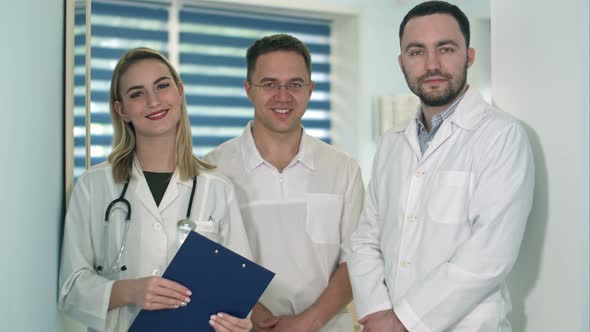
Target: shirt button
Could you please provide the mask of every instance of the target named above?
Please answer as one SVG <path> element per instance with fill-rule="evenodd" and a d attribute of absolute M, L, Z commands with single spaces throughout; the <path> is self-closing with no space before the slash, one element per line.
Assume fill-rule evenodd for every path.
<path fill-rule="evenodd" d="M 152 272 L 152 276 L 160 276 L 160 270 L 158 269 L 154 269 Z"/>
<path fill-rule="evenodd" d="M 154 223 L 153 224 L 153 229 L 158 230 L 160 230 L 162 226 L 161 225 L 160 223 L 156 222 Z"/>
<path fill-rule="evenodd" d="M 405 260 L 402 260 L 400 264 L 401 267 L 404 268 L 408 268 L 410 264 L 410 262 Z"/>
<path fill-rule="evenodd" d="M 407 221 L 409 222 L 413 222 L 417 221 L 417 216 L 415 214 L 411 214 L 407 216 Z"/>
<path fill-rule="evenodd" d="M 428 147 L 430 145 L 432 141 L 428 141 L 426 144 Z"/>
<path fill-rule="evenodd" d="M 425 173 L 425 171 L 421 169 L 417 169 L 415 173 L 416 177 L 420 177 L 424 175 Z"/>

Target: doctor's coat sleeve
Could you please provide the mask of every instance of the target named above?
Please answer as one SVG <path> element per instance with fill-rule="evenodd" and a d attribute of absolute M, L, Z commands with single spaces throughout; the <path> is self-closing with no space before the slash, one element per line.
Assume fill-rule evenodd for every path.
<path fill-rule="evenodd" d="M 360 168 L 356 162 L 349 162 L 347 174 L 348 184 L 344 194 L 343 206 L 340 227 L 340 236 L 341 240 L 339 264 L 347 262 L 351 254 L 350 240 L 351 236 L 358 224 L 359 217 L 363 207 L 364 187 Z"/>
<path fill-rule="evenodd" d="M 351 238 L 351 254 L 348 261 L 348 270 L 353 291 L 355 307 L 360 319 L 370 313 L 393 308 L 385 282 L 384 265 L 383 255 L 380 248 L 380 236 L 381 232 L 378 211 L 379 198 L 376 192 L 376 184 L 380 181 L 376 169 L 383 147 L 383 138 L 381 138 L 374 158 L 372 176 L 366 191 L 364 205 L 358 225 Z"/>
<path fill-rule="evenodd" d="M 216 197 L 218 202 L 224 201 L 227 202 L 225 213 L 221 221 L 220 236 L 219 243 L 248 259 L 253 260 L 252 255 L 245 229 L 238 202 L 236 198 L 235 188 L 229 179 L 224 177 L 226 186 L 225 187 L 225 197 Z"/>
<path fill-rule="evenodd" d="M 489 140 L 484 149 L 477 154 L 474 163 L 475 184 L 469 205 L 469 219 L 472 224 L 472 231 L 470 237 L 458 246 L 451 258 L 430 272 L 425 279 L 414 282 L 404 297 L 394 303 L 394 311 L 408 330 L 413 332 L 442 331 L 459 321 L 469 313 L 504 281 L 516 261 L 532 202 L 534 183 L 534 170 L 532 154 L 526 134 L 517 121 L 514 120 L 498 130 Z"/>
<path fill-rule="evenodd" d="M 92 231 L 90 226 L 92 211 L 92 204 L 90 204 L 90 187 L 86 177 L 82 176 L 78 180 L 72 194 L 65 221 L 65 228 L 62 246 L 61 266 L 59 280 L 58 308 L 90 328 L 104 331 L 113 281 L 98 275 L 94 270 L 95 256 L 93 249 L 94 243 L 102 239 L 92 238 Z"/>

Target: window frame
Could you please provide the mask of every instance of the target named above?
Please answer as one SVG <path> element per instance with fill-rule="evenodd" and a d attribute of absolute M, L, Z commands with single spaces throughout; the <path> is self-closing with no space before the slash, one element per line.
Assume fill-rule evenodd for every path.
<path fill-rule="evenodd" d="M 353 156 L 357 155 L 358 120 L 361 118 L 357 115 L 359 102 L 362 97 L 360 93 L 360 77 L 358 69 L 359 58 L 358 45 L 360 45 L 358 27 L 360 12 L 358 8 L 350 6 L 337 6 L 307 2 L 288 3 L 274 0 L 210 0 L 206 1 L 188 0 L 171 0 L 169 1 L 143 1 L 149 3 L 168 5 L 170 12 L 169 22 L 178 22 L 179 10 L 183 3 L 205 6 L 217 9 L 241 10 L 246 8 L 250 11 L 262 11 L 266 14 L 283 14 L 287 11 L 289 15 L 323 19 L 328 19 L 332 21 L 331 61 L 333 68 L 330 73 L 332 82 L 344 82 L 341 84 L 332 84 L 330 94 L 331 144 Z M 73 74 L 74 59 L 73 53 L 74 41 L 73 21 L 74 3 L 84 3 L 86 7 L 86 22 L 90 22 L 91 12 L 91 0 L 66 0 L 66 66 L 65 79 L 66 83 L 65 104 L 65 173 L 66 195 L 68 199 L 74 184 L 74 147 L 73 128 L 74 124 L 73 99 Z M 168 29 L 168 46 L 169 58 L 174 66 L 178 69 L 179 61 L 179 28 Z M 86 136 L 90 134 L 89 118 L 90 100 L 90 70 L 88 65 L 91 57 L 90 44 L 86 42 Z M 86 141 L 86 168 L 90 167 L 90 147 Z M 86 41 L 90 40 L 90 25 L 86 24 Z M 169 24 L 170 27 L 179 25 Z M 112 1 L 118 3 L 123 1 Z"/>

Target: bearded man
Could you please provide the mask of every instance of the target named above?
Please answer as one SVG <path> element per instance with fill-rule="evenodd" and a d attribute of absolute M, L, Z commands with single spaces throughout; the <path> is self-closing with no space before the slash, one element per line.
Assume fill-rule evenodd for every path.
<path fill-rule="evenodd" d="M 467 70 L 475 60 L 475 50 L 469 47 L 469 20 L 458 7 L 441 1 L 430 1 L 415 6 L 404 18 L 399 29 L 400 51 L 398 61 L 411 91 L 420 98 L 421 104 L 407 127 L 387 131 L 380 140 L 373 165 L 372 178 L 367 189 L 364 210 L 351 241 L 352 253 L 348 266 L 356 306 L 364 332 L 497 331 L 511 331 L 510 317 L 511 305 L 505 280 L 516 260 L 531 207 L 534 183 L 534 169 L 531 149 L 525 132 L 517 120 L 486 103 L 480 94 L 467 84 Z"/>

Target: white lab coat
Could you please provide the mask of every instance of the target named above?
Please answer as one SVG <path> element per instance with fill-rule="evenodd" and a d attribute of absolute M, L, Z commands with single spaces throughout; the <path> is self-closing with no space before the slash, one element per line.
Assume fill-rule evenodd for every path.
<path fill-rule="evenodd" d="M 350 253 L 348 240 L 356 227 L 362 206 L 364 191 L 360 170 L 358 163 L 345 154 L 303 132 L 298 153 L 281 173 L 271 164 L 264 160 L 257 149 L 252 136 L 250 123 L 245 129 L 242 135 L 221 145 L 205 157 L 218 166 L 235 184 L 238 199 L 255 261 L 277 273 L 259 301 L 275 315 L 291 315 L 300 314 L 314 303 L 326 288 L 339 263 L 346 262 Z M 353 332 L 352 315 L 344 308 L 322 328 L 321 332 Z"/>
<path fill-rule="evenodd" d="M 526 134 L 518 121 L 486 104 L 479 92 L 469 89 L 455 111 L 442 125 L 423 156 L 420 150 L 415 119 L 411 120 L 407 128 L 389 131 L 381 138 L 374 161 L 372 178 L 368 187 L 364 209 L 359 225 L 352 238 L 352 256 L 348 264 L 357 309 L 360 317 L 376 311 L 392 308 L 410 332 L 443 331 L 464 332 L 491 331 L 512 331 L 509 319 L 511 304 L 505 280 L 516 259 L 531 206 L 534 182 L 534 172 L 532 155 Z"/>
<path fill-rule="evenodd" d="M 89 327 L 89 331 L 126 331 L 139 311 L 137 305 L 129 305 L 107 311 L 113 282 L 118 279 L 132 279 L 156 275 L 161 276 L 178 249 L 177 221 L 186 217 L 193 180 L 181 181 L 177 170 L 173 175 L 159 206 L 156 205 L 138 161 L 135 160 L 129 185 L 125 198 L 130 202 L 132 209 L 128 239 L 121 263 L 127 266 L 127 270 L 105 277 L 98 275 L 93 268 L 98 264 L 109 265 L 116 257 L 123 238 L 125 210 L 120 203 L 113 211 L 110 219 L 107 263 L 101 263 L 104 214 L 109 203 L 121 194 L 123 184 L 116 184 L 113 179 L 111 166 L 106 162 L 91 168 L 77 180 L 66 216 L 60 275 L 59 308 Z M 233 187 L 229 180 L 214 171 L 202 171 L 197 178 L 197 185 L 190 219 L 196 222 L 200 233 L 247 257 L 251 255 Z"/>

